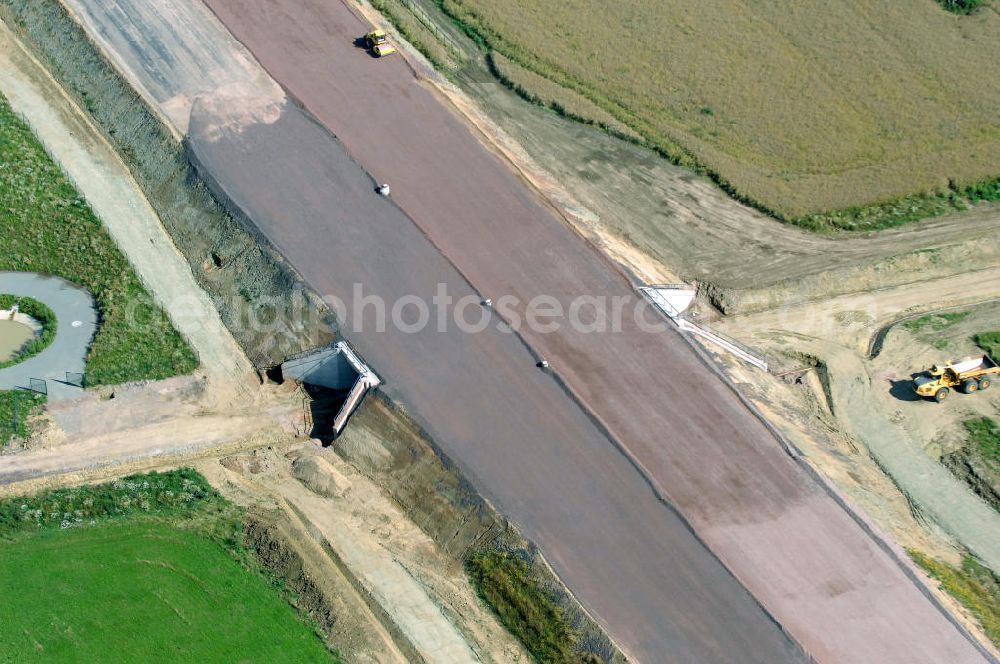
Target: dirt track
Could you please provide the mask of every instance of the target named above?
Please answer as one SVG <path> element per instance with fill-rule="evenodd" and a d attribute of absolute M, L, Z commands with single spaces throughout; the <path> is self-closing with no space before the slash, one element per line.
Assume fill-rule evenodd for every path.
<path fill-rule="evenodd" d="M 990 399 L 956 399 L 939 407 L 918 401 L 910 403 L 909 374 L 944 358 L 973 354 L 976 350 L 966 341 L 960 354 L 949 347 L 942 351 L 917 343 L 905 344 L 902 349 L 872 361 L 865 356 L 876 329 L 914 312 L 926 311 L 930 303 L 946 303 L 951 306 L 966 305 L 976 312 L 995 311 L 995 305 L 974 305 L 1000 298 L 1000 270 L 988 270 L 975 274 L 869 294 L 835 298 L 818 305 L 804 305 L 779 311 L 726 319 L 720 323 L 728 333 L 776 351 L 793 349 L 822 359 L 827 367 L 831 405 L 843 430 L 860 439 L 924 518 L 938 525 L 994 570 L 1000 570 L 1000 516 L 917 445 L 913 439 L 946 438 L 961 430 L 960 418 L 949 427 L 946 414 L 966 411 L 971 403 L 984 407 Z M 952 328 L 939 336 L 943 340 L 968 340 L 977 331 L 994 328 L 995 320 L 959 335 Z M 917 436 L 906 429 L 917 427 L 919 422 L 926 430 Z"/>
<path fill-rule="evenodd" d="M 972 649 L 875 542 L 796 464 L 723 383 L 710 375 L 684 341 L 674 334 L 648 335 L 626 321 L 622 334 L 590 335 L 565 328 L 555 335 L 528 334 L 528 340 L 647 471 L 659 490 L 676 504 L 708 544 L 810 653 L 825 661 L 894 660 L 978 659 Z M 393 197 L 484 295 L 514 294 L 523 303 L 540 293 L 557 297 L 566 307 L 576 295 L 629 295 L 629 284 L 536 199 L 502 162 L 485 152 L 462 123 L 444 111 L 402 62 L 376 62 L 350 44 L 365 25 L 340 4 L 302 2 L 279 9 L 272 5 L 209 0 L 210 5 L 288 91 L 335 133 L 355 158 L 379 179 L 393 183 Z M 436 384 L 438 390 L 455 380 L 451 373 Z M 465 450 L 454 453 L 461 460 L 468 460 Z M 404 403 L 420 403 L 412 395 Z"/>
<path fill-rule="evenodd" d="M 51 405 L 46 411 L 55 424 L 26 451 L 0 456 L 0 486 L 48 476 L 82 472 L 140 461 L 169 458 L 180 455 L 194 456 L 221 448 L 247 449 L 268 444 L 286 435 L 277 424 L 275 415 L 244 404 L 240 410 L 229 406 L 224 414 L 206 409 L 217 397 L 203 377 L 184 376 L 150 383 L 118 386 L 115 399 L 103 399 L 99 394 L 89 393 L 80 398 Z"/>

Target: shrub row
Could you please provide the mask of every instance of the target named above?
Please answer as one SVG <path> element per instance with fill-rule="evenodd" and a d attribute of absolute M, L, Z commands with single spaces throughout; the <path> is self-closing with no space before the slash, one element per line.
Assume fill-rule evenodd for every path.
<path fill-rule="evenodd" d="M 223 504 L 223 500 L 200 474 L 189 467 L 166 472 L 131 475 L 102 484 L 50 490 L 38 494 L 0 500 L 0 537 L 8 537 L 24 531 L 55 527 L 68 528 L 111 518 L 140 514 L 155 515 L 174 515 L 190 512 L 192 508 Z"/>
<path fill-rule="evenodd" d="M 942 6 L 948 11 L 958 14 L 970 14 L 982 5 L 982 0 L 939 0 Z"/>

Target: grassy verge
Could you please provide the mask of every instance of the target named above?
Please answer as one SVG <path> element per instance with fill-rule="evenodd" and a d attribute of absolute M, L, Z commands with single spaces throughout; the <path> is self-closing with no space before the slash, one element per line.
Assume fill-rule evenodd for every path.
<path fill-rule="evenodd" d="M 168 517 L 222 514 L 227 505 L 201 475 L 190 469 L 181 469 L 168 472 L 129 476 L 104 484 L 49 490 L 34 495 L 0 499 L 0 542 L 25 532 L 35 532 L 49 528 L 62 528 L 84 525 L 94 525 L 100 522 L 137 515 Z M 230 544 L 235 541 L 233 537 L 228 537 L 224 540 Z M 238 525 L 233 523 L 232 532 L 238 532 Z"/>
<path fill-rule="evenodd" d="M 780 220 L 816 232 L 843 231 L 866 231 L 881 230 L 966 209 L 973 204 L 985 201 L 1000 202 L 1000 177 L 964 186 L 951 183 L 948 188 L 940 191 L 923 192 L 867 206 L 849 208 L 798 217 L 784 217 L 751 200 L 745 201 L 766 213 L 771 214 Z"/>
<path fill-rule="evenodd" d="M 506 628 L 521 640 L 534 657 L 543 664 L 556 664 L 581 661 L 574 656 L 576 637 L 553 597 L 535 582 L 529 563 L 513 555 L 499 552 L 475 553 L 467 559 L 467 570 L 481 598 L 495 611 Z"/>
<path fill-rule="evenodd" d="M 27 421 L 33 416 L 39 414 L 46 401 L 46 396 L 26 391 L 0 391 L 0 448 L 4 447 L 14 438 L 25 439 L 31 435 L 31 428 Z"/>
<path fill-rule="evenodd" d="M 955 323 L 962 321 L 971 314 L 968 312 L 953 312 L 951 313 L 930 314 L 918 318 L 906 321 L 902 325 L 906 330 L 916 333 L 927 331 L 940 331 Z"/>
<path fill-rule="evenodd" d="M 1000 512 L 1000 426 L 988 416 L 964 421 L 963 426 L 967 434 L 965 444 L 957 450 L 942 456 L 941 461 L 956 477 L 966 483 L 972 491 Z"/>
<path fill-rule="evenodd" d="M 9 310 L 16 302 L 20 312 L 33 318 L 43 327 L 41 333 L 29 340 L 27 344 L 12 358 L 0 363 L 0 370 L 23 361 L 39 353 L 49 345 L 55 337 L 57 322 L 54 312 L 47 305 L 28 297 L 17 297 L 7 294 L 0 294 L 0 309 Z"/>
<path fill-rule="evenodd" d="M 449 41 L 434 24 L 411 0 L 371 0 L 372 6 L 387 17 L 403 38 L 421 52 L 436 69 L 447 75 L 462 65 L 464 59 L 458 49 L 449 48 Z"/>
<path fill-rule="evenodd" d="M 979 621 L 988 637 L 995 645 L 1000 646 L 1000 583 L 997 578 L 991 571 L 969 556 L 964 556 L 961 567 L 954 567 L 915 550 L 910 550 L 909 555 L 930 577 L 938 581 L 943 589 L 956 599 Z"/>
<path fill-rule="evenodd" d="M 90 384 L 112 384 L 131 380 L 156 379 L 189 372 L 197 366 L 197 357 L 172 326 L 165 314 L 153 301 L 116 245 L 106 233 L 90 208 L 46 153 L 27 125 L 14 113 L 5 99 L 0 95 L 0 270 L 40 272 L 60 276 L 89 290 L 98 302 L 100 326 L 87 355 L 87 377 Z"/>
<path fill-rule="evenodd" d="M 1000 471 L 1000 426 L 989 417 L 983 417 L 966 421 L 963 424 L 968 435 L 968 443 L 983 460 L 996 471 Z"/>
<path fill-rule="evenodd" d="M 992 331 L 978 334 L 974 338 L 975 343 L 987 353 L 992 358 L 1000 360 L 1000 331 Z"/>
<path fill-rule="evenodd" d="M 331 657 L 310 626 L 296 615 L 242 544 L 241 512 L 223 499 L 195 471 L 185 470 L 132 476 L 106 484 L 58 490 L 0 501 L 0 585 L 7 591 L 0 609 L 0 651 L 15 661 L 100 661 L 112 653 L 121 661 L 260 661 L 331 662 Z"/>

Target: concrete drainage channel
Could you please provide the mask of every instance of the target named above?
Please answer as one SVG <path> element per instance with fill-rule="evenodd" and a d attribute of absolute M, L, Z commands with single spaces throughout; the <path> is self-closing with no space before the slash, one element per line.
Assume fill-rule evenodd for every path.
<path fill-rule="evenodd" d="M 679 285 L 652 285 L 637 288 L 657 309 L 678 326 L 681 331 L 692 333 L 710 342 L 717 347 L 745 362 L 767 372 L 769 367 L 766 357 L 731 338 L 709 328 L 692 322 L 683 315 L 696 296 L 696 290 L 680 283 Z"/>

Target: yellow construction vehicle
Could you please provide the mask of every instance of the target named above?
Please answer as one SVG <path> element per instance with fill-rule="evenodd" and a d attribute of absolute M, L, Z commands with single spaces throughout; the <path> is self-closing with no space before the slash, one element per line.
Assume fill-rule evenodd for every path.
<path fill-rule="evenodd" d="M 365 43 L 367 48 L 373 52 L 376 56 L 381 57 L 396 52 L 396 48 L 390 43 L 384 30 L 378 29 L 374 29 L 364 36 Z"/>
<path fill-rule="evenodd" d="M 933 399 L 938 402 L 945 400 L 949 395 L 952 389 L 960 386 L 966 394 L 988 389 L 995 377 L 1000 377 L 1000 367 L 988 354 L 980 357 L 970 357 L 954 361 L 946 365 L 935 365 L 914 379 L 913 387 L 917 395 Z"/>

